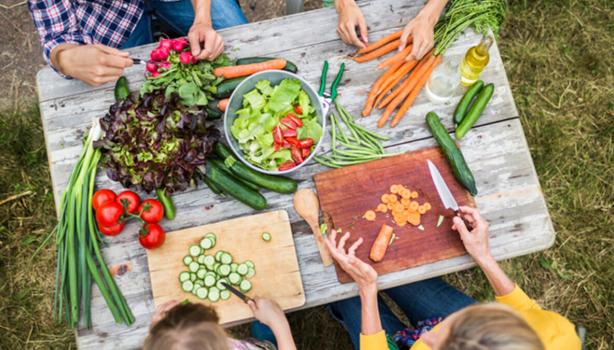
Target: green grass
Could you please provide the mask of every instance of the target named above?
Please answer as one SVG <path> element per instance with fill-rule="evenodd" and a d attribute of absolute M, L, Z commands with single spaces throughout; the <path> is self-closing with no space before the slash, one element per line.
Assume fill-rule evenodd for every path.
<path fill-rule="evenodd" d="M 509 19 L 504 28 L 499 43 L 514 96 L 557 235 L 556 244 L 550 250 L 504 262 L 503 267 L 527 292 L 544 306 L 563 314 L 576 323 L 588 327 L 588 349 L 609 349 L 614 343 L 614 287 L 614 261 L 612 250 L 614 239 L 614 83 L 612 48 L 614 44 L 614 8 L 610 1 L 529 1 L 511 2 Z M 0 201 L 19 193 L 24 196 L 0 205 L 0 349 L 34 348 L 41 349 L 75 347 L 72 331 L 52 322 L 50 316 L 53 288 L 54 248 L 50 245 L 33 255 L 55 223 L 54 210 L 41 125 L 37 109 L 0 111 Z M 321 307 L 290 314 L 289 318 L 300 349 L 350 349 L 349 340 L 340 326 Z M 449 281 L 479 299 L 492 299 L 492 294 L 480 272 L 475 269 L 447 276 Z M 235 334 L 246 334 L 247 328 L 232 329 Z"/>

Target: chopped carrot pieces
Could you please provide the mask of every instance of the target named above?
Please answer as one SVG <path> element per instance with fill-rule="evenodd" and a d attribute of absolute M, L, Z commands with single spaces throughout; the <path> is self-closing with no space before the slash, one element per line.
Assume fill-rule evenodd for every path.
<path fill-rule="evenodd" d="M 431 206 L 429 202 L 425 202 L 424 204 L 423 202 L 423 205 L 427 211 L 431 209 Z"/>
<path fill-rule="evenodd" d="M 418 208 L 418 210 L 417 210 L 419 214 L 425 214 L 426 212 L 426 210 L 424 206 L 420 205 Z"/>
<path fill-rule="evenodd" d="M 418 198 L 418 193 L 416 191 L 412 191 L 414 192 L 411 192 L 411 198 L 413 199 Z"/>
<path fill-rule="evenodd" d="M 413 211 L 417 211 L 419 206 L 418 202 L 416 201 L 411 201 L 409 207 L 410 210 Z"/>
<path fill-rule="evenodd" d="M 384 213 L 386 213 L 388 209 L 386 205 L 382 203 L 380 203 L 375 210 L 376 211 Z"/>
<path fill-rule="evenodd" d="M 376 217 L 376 213 L 372 210 L 367 210 L 363 216 L 363 218 L 369 221 L 374 221 Z"/>

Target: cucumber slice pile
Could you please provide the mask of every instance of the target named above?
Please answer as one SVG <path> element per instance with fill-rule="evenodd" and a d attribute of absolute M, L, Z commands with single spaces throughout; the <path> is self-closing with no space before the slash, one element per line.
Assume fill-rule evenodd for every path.
<path fill-rule="evenodd" d="M 222 282 L 232 285 L 246 293 L 252 289 L 252 283 L 248 280 L 256 274 L 254 263 L 250 260 L 243 262 L 236 262 L 230 253 L 222 250 L 220 250 L 214 253 L 210 251 L 215 247 L 217 240 L 215 233 L 209 232 L 198 242 L 188 248 L 188 253 L 183 259 L 183 263 L 187 269 L 179 274 L 179 282 L 181 287 L 184 292 L 193 294 L 198 298 L 203 300 L 207 299 L 212 302 L 216 302 L 220 300 L 228 300 L 232 295 L 225 287 Z"/>

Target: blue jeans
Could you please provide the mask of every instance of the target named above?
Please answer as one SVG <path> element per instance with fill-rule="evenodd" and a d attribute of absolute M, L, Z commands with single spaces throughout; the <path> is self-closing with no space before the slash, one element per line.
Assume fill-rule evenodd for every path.
<path fill-rule="evenodd" d="M 423 320 L 433 317 L 445 317 L 475 302 L 476 301 L 445 282 L 440 278 L 434 278 L 389 289 L 384 291 L 400 308 L 410 321 L 414 325 Z M 328 309 L 332 316 L 339 321 L 349 334 L 354 348 L 359 350 L 359 343 L 361 327 L 361 306 L 359 296 L 329 304 Z M 406 328 L 378 296 L 378 302 L 381 321 L 386 334 L 391 335 Z"/>
<path fill-rule="evenodd" d="M 122 46 L 123 49 L 146 44 L 153 42 L 152 21 L 152 14 L 174 31 L 184 36 L 187 34 L 194 20 L 194 11 L 190 0 L 182 0 L 169 2 L 156 0 L 145 1 L 145 11 L 132 33 L 127 40 Z M 213 29 L 221 29 L 247 23 L 248 22 L 236 0 L 213 0 L 211 3 L 211 13 Z"/>

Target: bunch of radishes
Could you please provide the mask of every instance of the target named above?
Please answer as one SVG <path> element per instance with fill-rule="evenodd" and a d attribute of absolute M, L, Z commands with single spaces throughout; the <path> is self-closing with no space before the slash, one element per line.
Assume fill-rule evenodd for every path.
<path fill-rule="evenodd" d="M 151 51 L 150 60 L 146 65 L 146 69 L 152 77 L 157 77 L 162 71 L 170 69 L 174 62 L 178 62 L 184 65 L 194 64 L 197 63 L 197 59 L 191 54 L 188 40 L 184 37 L 174 39 L 162 39 L 157 47 Z"/>

